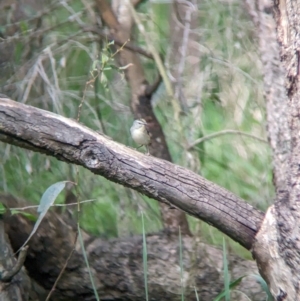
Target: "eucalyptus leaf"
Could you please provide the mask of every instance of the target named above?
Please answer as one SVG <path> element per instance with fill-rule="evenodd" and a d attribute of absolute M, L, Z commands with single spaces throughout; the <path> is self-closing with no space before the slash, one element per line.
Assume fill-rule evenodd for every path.
<path fill-rule="evenodd" d="M 52 206 L 60 192 L 64 189 L 66 184 L 69 181 L 61 181 L 63 182 L 58 182 L 50 186 L 44 193 L 41 199 L 40 204 L 37 210 L 39 214 L 39 216 L 36 222 L 32 231 L 27 239 L 24 243 L 19 250 L 21 250 L 29 241 L 33 235 L 34 235 L 43 219 L 50 207 Z"/>

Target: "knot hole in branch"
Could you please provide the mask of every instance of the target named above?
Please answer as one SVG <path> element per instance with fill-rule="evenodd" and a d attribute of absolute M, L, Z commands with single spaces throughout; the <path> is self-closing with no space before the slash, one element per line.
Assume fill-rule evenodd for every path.
<path fill-rule="evenodd" d="M 90 168 L 94 168 L 99 167 L 100 162 L 99 157 L 95 151 L 91 149 L 87 149 L 82 152 L 81 158 L 84 162 L 87 167 Z"/>

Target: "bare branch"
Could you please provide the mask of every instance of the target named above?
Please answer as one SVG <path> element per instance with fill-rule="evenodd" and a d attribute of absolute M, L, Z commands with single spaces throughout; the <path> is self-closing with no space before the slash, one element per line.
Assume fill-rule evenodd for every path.
<path fill-rule="evenodd" d="M 10 282 L 15 275 L 19 272 L 23 265 L 25 261 L 28 248 L 28 246 L 26 246 L 22 248 L 18 257 L 18 259 L 16 263 L 10 270 L 4 271 L 2 273 L 1 281 L 6 282 Z"/>
<path fill-rule="evenodd" d="M 260 225 L 264 214 L 225 189 L 184 168 L 157 158 L 146 156 L 119 143 L 111 140 L 74 121 L 55 114 L 16 102 L 6 98 L 0 98 L 0 140 L 18 146 L 47 154 L 63 161 L 83 166 L 96 174 L 101 175 L 112 181 L 136 190 L 163 203 L 169 204 L 207 222 L 217 228 L 248 249 L 251 248 L 253 239 Z"/>
<path fill-rule="evenodd" d="M 132 44 L 131 42 L 124 43 L 124 41 L 122 41 L 111 35 L 108 35 L 99 29 L 95 27 L 84 27 L 83 30 L 85 32 L 91 32 L 100 36 L 110 41 L 114 41 L 115 44 L 119 46 L 123 46 L 124 48 L 129 50 L 140 54 L 148 58 L 153 60 L 153 57 L 151 53 L 143 49 L 142 48 Z"/>
<path fill-rule="evenodd" d="M 197 145 L 203 143 L 203 142 L 220 136 L 225 135 L 232 134 L 244 136 L 249 137 L 264 143 L 268 143 L 268 141 L 264 139 L 254 135 L 244 132 L 236 130 L 223 130 L 203 137 L 196 140 L 192 143 L 189 145 L 187 149 L 189 150 L 193 148 Z"/>

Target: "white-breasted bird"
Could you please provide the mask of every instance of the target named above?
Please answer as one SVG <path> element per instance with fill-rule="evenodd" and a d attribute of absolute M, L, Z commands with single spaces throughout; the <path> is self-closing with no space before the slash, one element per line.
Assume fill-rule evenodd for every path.
<path fill-rule="evenodd" d="M 147 128 L 147 122 L 143 119 L 137 119 L 139 120 L 134 120 L 133 124 L 130 129 L 131 135 L 135 143 L 139 145 L 137 149 L 144 145 L 146 146 L 147 150 L 147 155 L 150 155 L 148 145 L 149 147 L 151 139 L 150 134 Z"/>

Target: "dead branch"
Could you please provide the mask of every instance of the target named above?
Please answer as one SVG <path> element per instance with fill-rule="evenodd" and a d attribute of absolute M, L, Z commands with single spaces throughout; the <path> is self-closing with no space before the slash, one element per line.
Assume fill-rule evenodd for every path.
<path fill-rule="evenodd" d="M 74 121 L 44 110 L 18 103 L 6 98 L 0 98 L 0 137 L 1 141 L 46 154 L 66 162 L 80 165 L 95 173 L 103 176 L 112 181 L 134 189 L 160 202 L 173 206 L 214 226 L 249 250 L 252 246 L 252 242 L 263 218 L 264 214 L 225 189 L 184 168 L 161 159 L 144 155 L 121 144 L 109 139 Z"/>

